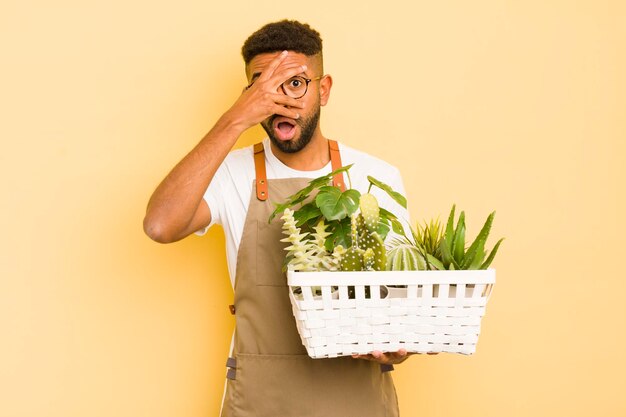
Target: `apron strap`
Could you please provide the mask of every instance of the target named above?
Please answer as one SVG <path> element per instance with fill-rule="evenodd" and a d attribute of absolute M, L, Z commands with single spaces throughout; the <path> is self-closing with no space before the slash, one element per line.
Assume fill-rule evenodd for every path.
<path fill-rule="evenodd" d="M 267 176 L 266 173 L 265 159 L 263 143 L 260 142 L 254 145 L 254 155 L 256 192 L 258 200 L 263 201 L 267 200 L 268 196 Z M 334 140 L 328 140 L 331 163 L 331 168 L 334 171 L 342 167 L 342 163 L 338 143 Z M 338 173 L 333 178 L 333 186 L 338 187 L 342 192 L 345 191 L 345 185 L 343 173 Z"/>
<path fill-rule="evenodd" d="M 268 191 L 266 171 L 264 150 L 262 141 L 254 145 L 254 160 L 255 166 L 256 184 L 256 188 L 257 198 L 262 201 L 266 200 L 268 196 Z"/>
<path fill-rule="evenodd" d="M 329 147 L 332 171 L 334 171 L 342 167 L 341 157 L 339 149 L 338 144 L 335 140 L 328 140 Z M 338 187 L 343 193 L 345 190 L 345 183 L 343 179 L 343 173 L 338 173 L 333 178 L 333 186 Z"/>

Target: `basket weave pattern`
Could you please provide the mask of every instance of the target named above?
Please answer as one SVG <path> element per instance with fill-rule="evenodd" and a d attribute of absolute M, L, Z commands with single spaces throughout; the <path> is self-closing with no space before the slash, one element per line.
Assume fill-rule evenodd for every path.
<path fill-rule="evenodd" d="M 289 293 L 298 330 L 310 358 L 327 358 L 369 353 L 375 350 L 386 352 L 395 351 L 403 348 L 410 352 L 444 352 L 468 354 L 474 353 L 480 332 L 480 323 L 495 281 L 495 269 L 466 271 L 395 271 L 373 272 L 288 272 Z M 315 294 L 321 287 L 321 296 Z"/>

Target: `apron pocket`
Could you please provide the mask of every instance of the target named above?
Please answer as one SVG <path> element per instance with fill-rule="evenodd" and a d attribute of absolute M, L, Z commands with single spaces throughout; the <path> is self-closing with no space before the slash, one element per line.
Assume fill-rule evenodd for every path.
<path fill-rule="evenodd" d="M 371 417 L 382 417 L 388 415 L 397 415 L 391 410 L 397 410 L 394 388 L 389 373 L 381 373 L 380 366 L 372 362 L 350 358 L 341 358 L 314 360 L 305 355 L 273 355 L 237 354 L 236 380 L 228 380 L 229 410 L 224 410 L 229 417 L 343 417 L 348 416 Z"/>

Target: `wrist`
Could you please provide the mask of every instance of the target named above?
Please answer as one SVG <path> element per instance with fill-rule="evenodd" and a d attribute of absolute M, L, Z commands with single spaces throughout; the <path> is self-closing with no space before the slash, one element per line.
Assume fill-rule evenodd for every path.
<path fill-rule="evenodd" d="M 230 111 L 226 111 L 218 120 L 215 125 L 215 129 L 223 132 L 226 134 L 234 136 L 237 138 L 246 130 L 251 126 L 246 125 L 244 121 L 235 114 Z"/>

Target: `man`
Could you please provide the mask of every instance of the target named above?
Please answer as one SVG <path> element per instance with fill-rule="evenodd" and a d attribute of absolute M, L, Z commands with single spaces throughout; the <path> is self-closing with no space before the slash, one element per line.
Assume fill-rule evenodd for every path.
<path fill-rule="evenodd" d="M 231 310 L 236 316 L 236 328 L 231 356 L 228 361 L 227 385 L 222 416 L 323 416 L 374 417 L 398 415 L 397 401 L 389 370 L 407 358 L 406 351 L 317 360 L 309 358 L 299 338 L 289 303 L 285 275 L 280 271 L 284 256 L 280 220 L 267 224 L 275 202 L 281 202 L 307 184 L 309 180 L 326 174 L 341 164 L 354 164 L 349 173 L 351 187 L 365 192 L 368 186 L 366 175 L 372 175 L 404 193 L 399 171 L 383 161 L 323 137 L 319 122 L 320 108 L 328 103 L 333 79 L 323 71 L 322 42 L 319 33 L 305 24 L 286 20 L 266 25 L 248 38 L 242 48 L 248 84 L 241 95 L 190 153 L 180 161 L 157 188 L 149 202 L 144 223 L 145 232 L 156 241 L 164 243 L 177 241 L 193 233 L 202 234 L 211 224 L 220 223 L 225 229 L 229 270 L 235 290 L 235 303 Z M 231 151 L 239 136 L 259 122 L 269 137 L 254 147 Z M 382 205 L 397 214 L 407 213 L 385 194 L 376 195 Z"/>

